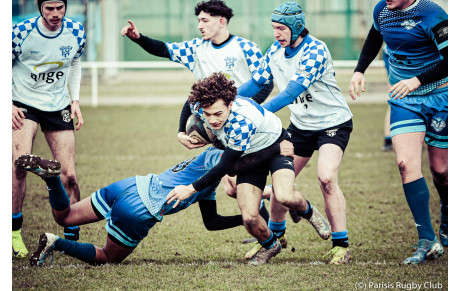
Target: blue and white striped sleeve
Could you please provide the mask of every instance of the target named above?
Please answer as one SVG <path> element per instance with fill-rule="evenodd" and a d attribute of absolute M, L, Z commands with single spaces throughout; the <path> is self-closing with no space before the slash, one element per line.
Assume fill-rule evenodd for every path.
<path fill-rule="evenodd" d="M 326 71 L 327 59 L 327 53 L 324 45 L 318 41 L 315 41 L 310 44 L 308 49 L 304 51 L 304 54 L 300 60 L 299 67 L 294 75 L 291 80 L 303 86 L 307 90 L 311 84 L 320 79 L 324 75 Z"/>

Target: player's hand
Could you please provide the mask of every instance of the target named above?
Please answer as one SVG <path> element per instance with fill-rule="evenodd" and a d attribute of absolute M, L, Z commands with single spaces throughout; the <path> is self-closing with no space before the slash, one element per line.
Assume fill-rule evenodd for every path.
<path fill-rule="evenodd" d="M 201 147 L 205 146 L 205 144 L 194 138 L 190 137 L 184 132 L 180 132 L 177 134 L 177 138 L 179 142 L 189 149 L 192 149 Z"/>
<path fill-rule="evenodd" d="M 401 99 L 411 92 L 415 91 L 416 89 L 420 87 L 421 83 L 418 79 L 417 77 L 413 77 L 413 78 L 400 81 L 394 85 L 389 89 L 389 93 L 391 93 L 391 98 L 397 99 Z"/>
<path fill-rule="evenodd" d="M 78 131 L 82 126 L 84 122 L 80 109 L 78 100 L 73 100 L 71 106 L 71 119 L 74 120 L 75 116 L 76 116 L 78 120 L 76 124 L 76 130 Z"/>
<path fill-rule="evenodd" d="M 131 39 L 138 39 L 140 38 L 140 34 L 133 22 L 130 20 L 128 20 L 129 25 L 126 26 L 122 28 L 121 33 L 122 37 L 127 36 Z"/>
<path fill-rule="evenodd" d="M 284 156 L 290 156 L 294 158 L 294 148 L 293 144 L 289 141 L 287 140 L 283 140 L 280 144 L 280 154 Z"/>
<path fill-rule="evenodd" d="M 192 185 L 184 186 L 186 185 L 179 185 L 174 188 L 167 196 L 167 204 L 169 204 L 176 200 L 175 205 L 174 203 L 173 208 L 176 208 L 180 203 L 182 201 L 186 199 L 192 195 L 193 193 L 197 192 Z"/>
<path fill-rule="evenodd" d="M 363 74 L 359 72 L 355 72 L 352 77 L 349 86 L 349 90 L 348 90 L 350 97 L 354 100 L 356 99 L 356 95 L 360 97 L 360 88 L 359 88 L 361 85 L 361 92 L 365 92 L 365 85 L 366 81 L 364 76 Z"/>
<path fill-rule="evenodd" d="M 12 129 L 16 130 L 20 130 L 22 127 L 24 123 L 23 124 L 23 119 L 25 119 L 25 115 L 24 114 L 19 108 L 14 105 L 12 105 Z"/>

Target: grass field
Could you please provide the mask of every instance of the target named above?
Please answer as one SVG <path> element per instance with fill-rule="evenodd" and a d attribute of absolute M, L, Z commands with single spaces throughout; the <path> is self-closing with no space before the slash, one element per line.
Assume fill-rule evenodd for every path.
<path fill-rule="evenodd" d="M 38 269 L 30 268 L 27 260 L 12 260 L 12 289 L 107 290 L 136 289 L 151 290 L 185 290 L 204 289 L 227 290 L 332 290 L 377 289 L 414 290 L 414 284 L 421 284 L 421 289 L 448 289 L 448 252 L 440 259 L 418 266 L 401 266 L 400 262 L 412 253 L 417 236 L 413 220 L 403 194 L 394 152 L 379 152 L 382 141 L 382 124 L 386 104 L 351 104 L 354 115 L 354 130 L 341 167 L 340 184 L 347 200 L 347 219 L 353 263 L 345 266 L 330 266 L 322 256 L 330 249 L 331 241 L 322 241 L 305 221 L 295 224 L 287 218 L 288 248 L 264 266 L 251 267 L 242 259 L 249 246 L 240 243 L 249 236 L 243 227 L 217 232 L 208 232 L 202 224 L 198 206 L 194 205 L 184 211 L 167 217 L 150 231 L 149 235 L 121 265 L 90 266 L 59 253 L 54 254 L 54 264 Z M 133 107 L 82 107 L 85 123 L 81 131 L 77 133 L 77 170 L 82 199 L 88 197 L 92 192 L 113 182 L 136 174 L 159 173 L 183 159 L 199 153 L 199 150 L 189 151 L 175 140 L 180 106 Z M 27 193 L 23 211 L 24 215 L 23 237 L 30 253 L 36 248 L 38 236 L 45 231 L 62 235 L 62 228 L 55 223 L 52 217 L 45 185 L 39 178 L 29 174 Z M 324 214 L 324 203 L 316 178 L 316 155 L 299 176 L 296 182 L 297 188 Z M 80 241 L 103 246 L 106 238 L 105 221 L 82 227 Z M 425 152 L 423 171 L 431 192 L 430 207 L 436 234 L 439 229 L 439 198 L 432 183 Z M 228 197 L 218 188 L 218 211 L 226 216 L 240 213 L 236 201 Z M 42 134 L 38 134 L 33 153 L 50 157 L 50 153 Z M 283 109 L 279 115 L 287 128 L 289 115 L 287 109 Z"/>

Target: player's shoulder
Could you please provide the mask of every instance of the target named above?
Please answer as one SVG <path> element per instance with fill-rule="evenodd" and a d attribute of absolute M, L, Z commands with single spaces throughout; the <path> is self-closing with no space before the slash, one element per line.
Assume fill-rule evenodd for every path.
<path fill-rule="evenodd" d="M 448 18 L 447 14 L 443 8 L 441 7 L 436 3 L 432 1 L 426 0 L 419 0 L 418 6 L 419 6 L 417 10 L 421 17 L 425 18 L 430 20 L 430 22 L 439 22 L 447 19 Z"/>
<path fill-rule="evenodd" d="M 240 47 L 244 49 L 246 48 L 250 48 L 254 47 L 258 48 L 258 45 L 254 42 L 245 38 L 235 35 L 234 34 L 233 38 L 240 46 Z"/>
<path fill-rule="evenodd" d="M 25 34 L 26 35 L 30 33 L 37 25 L 37 21 L 39 17 L 40 16 L 24 20 L 12 26 L 13 34 L 13 38 L 18 37 L 23 38 Z"/>
<path fill-rule="evenodd" d="M 278 42 L 280 41 L 277 41 L 275 42 L 271 45 L 267 51 L 266 55 L 267 54 L 270 55 L 281 49 L 282 49 L 282 47 L 280 43 Z"/>
<path fill-rule="evenodd" d="M 82 24 L 81 23 L 68 18 L 64 18 L 63 21 L 63 27 L 69 31 L 74 35 L 78 42 L 80 44 L 86 40 L 86 37 L 84 28 Z"/>
<path fill-rule="evenodd" d="M 374 16 L 378 15 L 387 5 L 385 0 L 380 0 L 376 5 L 374 8 Z"/>

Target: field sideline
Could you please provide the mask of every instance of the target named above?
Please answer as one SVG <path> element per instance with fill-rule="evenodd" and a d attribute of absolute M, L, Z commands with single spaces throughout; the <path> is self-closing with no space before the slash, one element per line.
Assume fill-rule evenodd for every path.
<path fill-rule="evenodd" d="M 403 193 L 394 152 L 383 153 L 379 149 L 382 143 L 382 125 L 386 107 L 384 103 L 370 104 L 352 103 L 350 107 L 354 115 L 354 129 L 342 164 L 339 178 L 341 187 L 347 200 L 347 217 L 352 263 L 346 266 L 329 266 L 323 256 L 330 248 L 332 242 L 321 240 L 310 225 L 304 221 L 294 224 L 288 216 L 287 224 L 288 246 L 266 266 L 249 267 L 243 259 L 248 247 L 240 242 L 249 236 L 243 227 L 215 232 L 207 231 L 203 225 L 198 206 L 194 205 L 178 214 L 168 216 L 151 230 L 149 235 L 121 265 L 90 266 L 59 253 L 54 253 L 54 263 L 38 270 L 30 268 L 27 260 L 12 260 L 12 288 L 16 290 L 30 288 L 72 290 L 114 289 L 183 290 L 205 289 L 226 290 L 335 290 L 382 289 L 409 290 L 408 284 L 421 284 L 421 290 L 438 287 L 448 289 L 448 251 L 446 247 L 444 257 L 419 266 L 401 266 L 400 262 L 413 253 L 417 238 L 416 229 Z M 77 134 L 77 172 L 82 199 L 88 197 L 93 191 L 126 177 L 161 172 L 178 162 L 199 153 L 199 149 L 190 151 L 177 142 L 176 136 L 181 105 L 164 106 L 101 106 L 96 108 L 82 106 L 85 124 Z M 30 253 L 35 250 L 40 233 L 49 231 L 62 236 L 62 228 L 55 223 L 52 217 L 45 184 L 36 176 L 29 175 L 23 212 L 24 220 L 23 236 Z M 316 176 L 316 154 L 310 164 L 297 178 L 296 187 L 324 214 L 324 203 Z M 432 221 L 437 235 L 439 230 L 439 197 L 433 185 L 425 151 L 423 161 L 423 172 L 431 193 L 430 205 Z M 106 236 L 105 221 L 82 227 L 80 241 L 103 246 Z M 236 201 L 227 197 L 220 186 L 217 193 L 218 213 L 225 215 L 240 213 Z M 50 158 L 50 152 L 41 132 L 38 132 L 33 153 Z M 288 126 L 289 110 L 284 108 L 278 115 L 282 118 L 284 127 Z"/>

